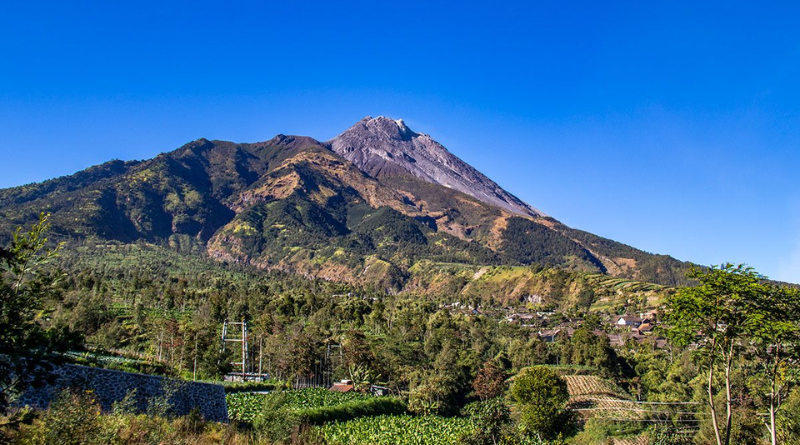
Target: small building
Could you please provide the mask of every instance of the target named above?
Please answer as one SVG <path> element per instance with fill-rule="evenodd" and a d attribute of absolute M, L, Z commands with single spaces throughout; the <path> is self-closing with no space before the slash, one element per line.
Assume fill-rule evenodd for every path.
<path fill-rule="evenodd" d="M 656 328 L 653 324 L 648 321 L 644 321 L 637 327 L 634 330 L 640 335 L 650 334 Z"/>
<path fill-rule="evenodd" d="M 608 335 L 609 341 L 609 343 L 611 347 L 620 347 L 624 346 L 625 342 L 625 340 L 621 334 L 610 334 Z"/>
<path fill-rule="evenodd" d="M 614 324 L 619 327 L 637 327 L 642 324 L 643 320 L 642 318 L 626 315 L 623 315 L 615 317 Z"/>
<path fill-rule="evenodd" d="M 658 311 L 656 310 L 651 310 L 644 312 L 640 312 L 639 317 L 643 319 L 656 320 L 658 319 Z"/>
<path fill-rule="evenodd" d="M 354 390 L 354 386 L 352 380 L 342 380 L 339 382 L 335 382 L 331 388 L 329 388 L 330 391 L 346 393 L 346 392 L 350 392 Z"/>
<path fill-rule="evenodd" d="M 558 337 L 561 333 L 561 329 L 550 329 L 546 330 L 541 330 L 538 334 L 541 339 L 545 342 L 552 342 L 556 341 Z"/>

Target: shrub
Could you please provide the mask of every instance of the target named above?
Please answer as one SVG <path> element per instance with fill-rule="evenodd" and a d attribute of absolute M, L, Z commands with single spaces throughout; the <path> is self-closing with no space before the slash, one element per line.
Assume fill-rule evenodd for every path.
<path fill-rule="evenodd" d="M 440 378 L 432 378 L 425 382 L 415 387 L 409 392 L 408 401 L 408 406 L 410 411 L 415 414 L 421 415 L 450 414 L 452 405 L 451 402 L 454 396 L 452 387 L 448 385 Z"/>
<path fill-rule="evenodd" d="M 350 420 L 362 417 L 366 417 L 384 415 L 398 415 L 407 413 L 407 405 L 401 400 L 396 398 L 384 397 L 349 402 L 337 405 L 302 410 L 298 411 L 298 415 L 303 423 L 317 425 L 329 422 Z"/>
<path fill-rule="evenodd" d="M 224 389 L 226 394 L 241 392 L 273 391 L 285 390 L 289 388 L 288 383 L 280 380 L 267 380 L 269 381 L 257 382 L 238 382 L 224 385 Z"/>
<path fill-rule="evenodd" d="M 510 417 L 510 410 L 502 400 L 498 398 L 494 398 L 486 401 L 474 402 L 467 405 L 462 409 L 462 414 L 470 417 L 470 419 L 477 428 L 468 436 L 463 438 L 464 445 L 496 444 L 503 435 L 503 431 L 509 423 Z"/>
<path fill-rule="evenodd" d="M 22 429 L 22 434 L 25 439 L 23 443 L 38 444 L 83 445 L 104 445 L 112 442 L 116 432 L 114 425 L 104 421 L 100 406 L 92 391 L 64 390 L 51 405 L 50 409 L 39 419 L 29 426 Z"/>
<path fill-rule="evenodd" d="M 296 411 L 288 408 L 287 403 L 287 398 L 285 394 L 275 394 L 274 396 L 266 398 L 259 413 L 253 421 L 253 425 L 257 433 L 263 438 L 267 440 L 271 443 L 282 443 L 290 441 L 292 436 L 298 432 L 300 425 L 300 421 Z"/>
<path fill-rule="evenodd" d="M 625 438 L 634 437 L 640 434 L 643 430 L 643 424 L 640 422 L 626 422 L 614 421 L 600 417 L 592 417 L 585 424 L 582 431 L 571 440 L 577 445 L 588 445 L 602 443 L 613 442 L 615 438 Z M 655 442 L 656 444 L 663 445 L 670 444 L 670 442 Z"/>
<path fill-rule="evenodd" d="M 569 397 L 566 381 L 555 372 L 545 367 L 537 366 L 524 370 L 516 376 L 511 387 L 511 396 L 519 404 L 521 425 L 529 432 L 545 438 L 554 438 L 560 433 L 566 432 L 573 423 L 569 412 L 564 409 Z"/>

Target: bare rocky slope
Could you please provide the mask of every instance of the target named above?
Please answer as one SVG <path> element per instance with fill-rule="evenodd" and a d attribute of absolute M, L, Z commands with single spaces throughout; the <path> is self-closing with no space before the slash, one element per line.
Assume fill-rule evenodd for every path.
<path fill-rule="evenodd" d="M 353 163 L 366 173 L 378 179 L 389 176 L 411 175 L 424 181 L 454 189 L 471 196 L 481 201 L 521 215 L 537 217 L 546 215 L 506 191 L 493 181 L 454 155 L 428 135 L 415 133 L 401 120 L 395 120 L 381 116 L 376 118 L 366 117 L 337 137 L 326 143 L 335 152 Z"/>

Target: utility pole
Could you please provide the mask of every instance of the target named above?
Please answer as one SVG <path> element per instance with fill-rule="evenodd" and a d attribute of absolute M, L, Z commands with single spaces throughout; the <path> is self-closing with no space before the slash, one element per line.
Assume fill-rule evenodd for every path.
<path fill-rule="evenodd" d="M 259 337 L 259 364 L 258 369 L 259 379 L 263 379 L 262 367 L 263 357 L 263 335 Z"/>
<path fill-rule="evenodd" d="M 227 342 L 241 342 L 241 361 L 237 362 L 231 362 L 232 365 L 237 366 L 241 366 L 241 373 L 242 381 L 247 381 L 247 365 L 248 347 L 247 322 L 243 320 L 240 322 L 233 322 L 225 321 L 223 325 L 222 334 L 222 349 L 225 353 Z M 234 327 L 241 326 L 241 332 L 239 337 L 230 338 L 228 334 L 229 327 Z"/>

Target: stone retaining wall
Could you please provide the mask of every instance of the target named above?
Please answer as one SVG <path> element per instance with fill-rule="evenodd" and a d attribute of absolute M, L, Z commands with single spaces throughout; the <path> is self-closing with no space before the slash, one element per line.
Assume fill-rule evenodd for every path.
<path fill-rule="evenodd" d="M 38 388 L 31 388 L 14 403 L 20 406 L 28 405 L 35 408 L 44 409 L 66 388 L 92 390 L 105 411 L 110 411 L 113 403 L 121 401 L 130 391 L 135 390 L 136 397 L 135 408 L 140 413 L 146 413 L 152 405 L 159 402 L 168 409 L 167 414 L 182 416 L 189 414 L 196 406 L 207 421 L 228 422 L 228 416 L 224 389 L 221 385 L 172 379 L 163 377 L 75 365 L 65 364 L 56 367 L 53 373 L 57 376 L 53 384 Z"/>

